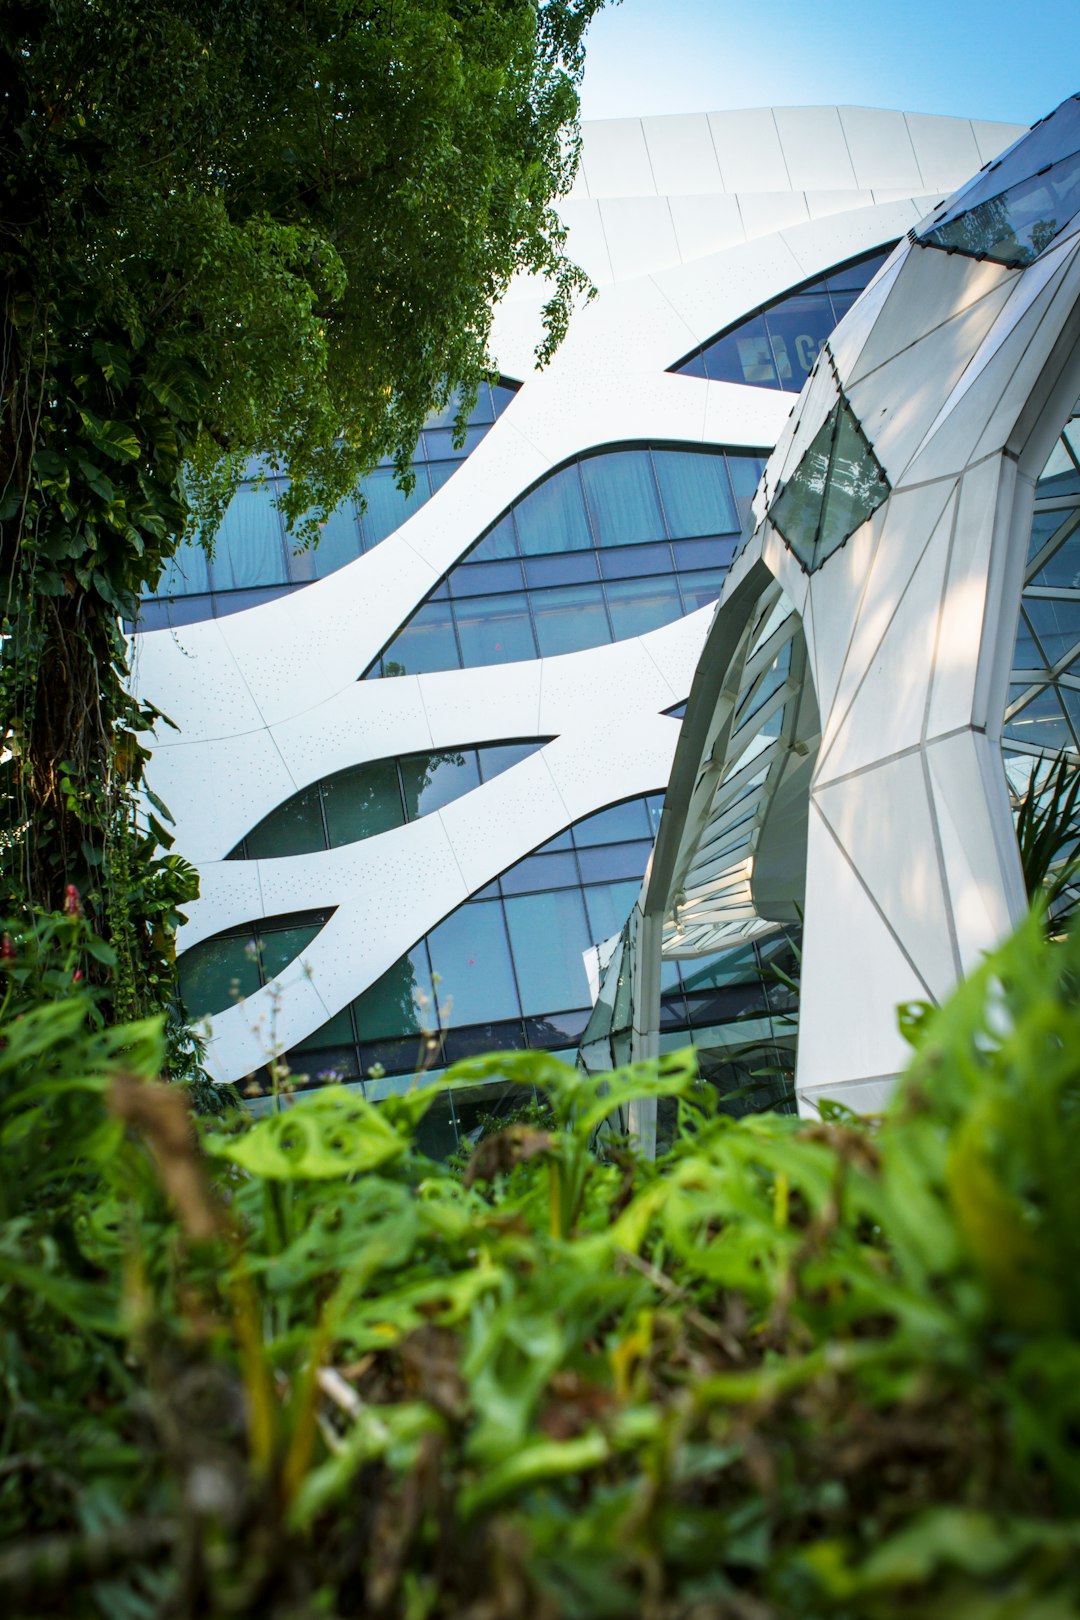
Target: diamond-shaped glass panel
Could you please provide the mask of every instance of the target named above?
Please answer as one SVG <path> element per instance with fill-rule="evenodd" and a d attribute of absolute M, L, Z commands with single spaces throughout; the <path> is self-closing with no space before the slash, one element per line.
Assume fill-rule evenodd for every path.
<path fill-rule="evenodd" d="M 1015 265 L 1029 265 L 1056 238 L 1080 210 L 1080 99 L 1072 97 L 959 193 L 918 240 L 928 245 Z"/>
<path fill-rule="evenodd" d="M 808 573 L 817 569 L 882 505 L 890 491 L 889 483 L 847 402 L 841 398 L 814 438 L 791 478 L 772 504 L 769 517 Z"/>

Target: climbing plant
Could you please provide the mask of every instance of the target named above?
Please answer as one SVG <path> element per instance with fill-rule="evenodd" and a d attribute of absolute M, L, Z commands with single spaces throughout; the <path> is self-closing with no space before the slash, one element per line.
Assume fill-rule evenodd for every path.
<path fill-rule="evenodd" d="M 197 877 L 170 849 L 164 808 L 141 790 L 149 733 L 164 717 L 129 697 L 123 624 L 193 522 L 208 543 L 249 458 L 289 470 L 284 515 L 301 545 L 381 455 L 394 454 L 402 478 L 424 414 L 461 392 L 460 430 L 478 382 L 494 365 L 488 346 L 492 305 L 519 270 L 544 275 L 550 288 L 540 358 L 552 352 L 586 279 L 563 255 L 564 234 L 550 205 L 573 177 L 584 28 L 603 0 L 311 0 L 302 7 L 271 0 L 28 0 L 0 13 L 0 504 L 2 585 L 0 865 L 7 908 L 59 909 L 69 883 L 117 957 L 111 979 L 118 1015 L 130 1018 L 168 999 L 173 930 Z"/>

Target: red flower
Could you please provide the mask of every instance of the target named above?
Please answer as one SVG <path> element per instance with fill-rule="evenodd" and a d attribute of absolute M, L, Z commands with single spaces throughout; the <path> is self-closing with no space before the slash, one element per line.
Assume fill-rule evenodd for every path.
<path fill-rule="evenodd" d="M 10 933 L 4 932 L 0 941 L 0 960 L 9 961 L 16 959 L 16 948 L 14 942 Z"/>
<path fill-rule="evenodd" d="M 74 918 L 83 916 L 78 888 L 73 884 L 69 883 L 65 888 L 64 911 L 65 915 Z"/>

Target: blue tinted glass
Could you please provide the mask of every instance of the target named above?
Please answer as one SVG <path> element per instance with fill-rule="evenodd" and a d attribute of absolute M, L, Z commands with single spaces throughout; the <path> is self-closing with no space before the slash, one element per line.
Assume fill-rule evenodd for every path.
<path fill-rule="evenodd" d="M 556 588 L 533 593 L 532 604 L 541 656 L 549 656 L 609 643 L 611 636 L 600 586 L 596 584 Z"/>
<path fill-rule="evenodd" d="M 246 835 L 246 849 L 249 860 L 309 853 L 326 847 L 322 820 L 320 792 L 317 784 L 292 797 L 275 810 Z"/>
<path fill-rule="evenodd" d="M 1004 728 L 1004 736 L 1033 747 L 1057 750 L 1073 746 L 1073 741 L 1054 688 L 1048 687 L 1041 691 L 1035 698 L 1008 721 Z"/>
<path fill-rule="evenodd" d="M 399 489 L 392 471 L 378 469 L 361 483 L 360 492 L 367 503 L 362 519 L 365 546 L 369 549 L 396 529 L 431 497 L 426 468 L 419 464 L 414 466 L 416 481 L 412 493 L 407 496 Z"/>
<path fill-rule="evenodd" d="M 210 588 L 208 564 L 206 555 L 198 541 L 193 538 L 184 537 L 180 543 L 173 557 L 167 562 L 153 594 L 157 596 L 186 595 L 206 592 Z"/>
<path fill-rule="evenodd" d="M 310 554 L 314 576 L 322 579 L 357 557 L 361 551 L 361 535 L 353 502 L 349 500 L 332 512 L 320 527 L 319 541 Z"/>
<path fill-rule="evenodd" d="M 658 832 L 663 809 L 664 797 L 662 793 L 649 795 L 646 801 L 647 813 L 651 836 L 655 838 Z"/>
<path fill-rule="evenodd" d="M 578 848 L 612 842 L 651 837 L 651 830 L 644 802 L 640 799 L 634 799 L 594 814 L 575 826 L 573 833 L 574 841 Z"/>
<path fill-rule="evenodd" d="M 684 606 L 684 611 L 691 612 L 716 600 L 720 595 L 726 575 L 726 569 L 714 569 L 682 574 L 679 580 Z"/>
<path fill-rule="evenodd" d="M 643 450 L 607 452 L 585 459 L 580 465 L 597 544 L 601 546 L 634 544 L 663 538 L 665 531 L 648 452 Z"/>
<path fill-rule="evenodd" d="M 541 586 L 567 584 L 592 580 L 597 577 L 597 554 L 592 550 L 525 559 L 524 567 L 526 583 L 530 586 Z"/>
<path fill-rule="evenodd" d="M 1034 576 L 1032 584 L 1038 586 L 1064 588 L 1080 588 L 1080 529 L 1076 529 Z"/>
<path fill-rule="evenodd" d="M 449 603 L 433 602 L 422 607 L 407 626 L 394 639 L 384 654 L 383 662 L 385 674 L 411 674 L 458 668 L 460 664 Z"/>
<path fill-rule="evenodd" d="M 1036 599 L 1026 596 L 1024 603 L 1025 611 L 1050 663 L 1056 663 L 1080 641 L 1080 600 L 1058 599 Z"/>
<path fill-rule="evenodd" d="M 890 247 L 857 261 L 843 269 L 831 272 L 824 282 L 832 292 L 844 289 L 864 290 L 893 251 Z"/>
<path fill-rule="evenodd" d="M 433 972 L 442 976 L 437 991 L 442 1027 L 454 1027 L 514 1016 L 520 1011 L 501 903 L 495 900 L 465 904 L 439 924 L 429 936 Z"/>
<path fill-rule="evenodd" d="M 512 400 L 518 390 L 501 383 L 491 384 L 491 395 L 493 406 L 496 416 L 501 415 L 502 412 Z"/>
<path fill-rule="evenodd" d="M 677 582 L 671 576 L 652 579 L 608 581 L 605 588 L 614 634 L 617 640 L 646 633 L 679 617 L 682 611 Z"/>
<path fill-rule="evenodd" d="M 704 353 L 699 352 L 690 357 L 677 368 L 680 374 L 704 379 L 708 377 L 708 372 Z"/>
<path fill-rule="evenodd" d="M 433 493 L 440 490 L 461 463 L 454 461 L 428 463 L 428 473 Z"/>
<path fill-rule="evenodd" d="M 453 442 L 453 430 L 448 428 L 427 429 L 422 436 L 422 442 L 428 457 L 434 460 L 448 459 L 460 461 L 472 451 L 488 431 L 487 425 L 467 427 L 464 445 L 458 449 Z"/>
<path fill-rule="evenodd" d="M 655 544 L 606 550 L 598 554 L 602 576 L 613 579 L 670 573 L 672 568 L 671 546 L 666 542 Z"/>
<path fill-rule="evenodd" d="M 723 455 L 663 450 L 656 450 L 654 459 L 670 533 L 676 538 L 737 532 L 739 524 Z"/>
<path fill-rule="evenodd" d="M 571 465 L 547 478 L 515 506 L 515 513 L 522 554 L 528 556 L 590 548 L 592 542 L 585 512 L 584 500 L 577 466 Z"/>
<path fill-rule="evenodd" d="M 455 604 L 455 614 L 465 668 L 529 659 L 536 657 L 536 648 L 524 595 L 508 595 L 477 598 Z"/>
<path fill-rule="evenodd" d="M 589 1004 L 590 996 L 583 955 L 591 942 L 581 892 L 575 888 L 548 893 L 514 897 L 504 902 L 524 1014 L 538 1015 Z"/>
<path fill-rule="evenodd" d="M 593 942 L 598 943 L 620 932 L 636 900 L 641 884 L 633 879 L 625 881 L 606 883 L 588 887 L 584 890 L 589 928 Z"/>
<path fill-rule="evenodd" d="M 353 767 L 335 774 L 322 783 L 322 792 L 329 847 L 338 847 L 401 825 L 404 819 L 397 770 L 391 759 Z"/>
<path fill-rule="evenodd" d="M 281 584 L 287 579 L 280 515 L 273 505 L 273 486 L 261 488 L 243 484 L 233 496 L 215 542 L 213 569 L 214 589 L 221 590 Z"/>
<path fill-rule="evenodd" d="M 478 749 L 480 772 L 484 781 L 488 781 L 537 751 L 542 744 L 538 741 L 522 742 L 483 746 Z"/>
<path fill-rule="evenodd" d="M 750 515 L 751 502 L 765 467 L 765 458 L 747 455 L 738 455 L 728 452 L 726 459 L 736 500 L 739 529 L 744 528 Z"/>
<path fill-rule="evenodd" d="M 418 1034 L 421 1029 L 435 1027 L 436 1019 L 426 946 L 423 941 L 400 959 L 352 1004 L 358 1037 L 361 1043 Z"/>
<path fill-rule="evenodd" d="M 676 567 L 680 570 L 693 570 L 718 567 L 726 569 L 733 559 L 737 543 L 735 538 L 676 541 L 673 545 Z"/>
<path fill-rule="evenodd" d="M 711 379 L 761 386 L 779 387 L 767 330 L 763 317 L 758 316 L 745 323 L 735 331 L 719 339 L 705 350 L 704 355 L 708 375 Z"/>
<path fill-rule="evenodd" d="M 469 562 L 491 561 L 500 559 L 516 557 L 518 552 L 513 514 L 508 512 L 471 551 L 468 555 Z"/>
<path fill-rule="evenodd" d="M 587 883 L 621 879 L 639 879 L 643 876 L 646 863 L 653 846 L 652 839 L 626 843 L 598 846 L 591 848 L 580 847 L 578 854 L 583 881 Z"/>
<path fill-rule="evenodd" d="M 451 595 L 458 597 L 476 594 L 488 594 L 520 590 L 522 585 L 522 569 L 519 559 L 491 562 L 475 562 L 471 558 L 452 571 L 447 580 Z"/>
<path fill-rule="evenodd" d="M 518 862 L 501 876 L 502 892 L 508 895 L 568 886 L 578 883 L 578 873 L 575 855 L 569 851 L 564 853 L 537 853 Z"/>
<path fill-rule="evenodd" d="M 407 817 L 412 820 L 436 810 L 458 798 L 478 785 L 480 780 L 474 750 L 452 752 L 416 754 L 402 757 L 399 762 Z"/>
<path fill-rule="evenodd" d="M 794 392 L 801 391 L 820 350 L 835 324 L 832 306 L 828 295 L 803 293 L 789 297 L 767 314 L 765 318 L 776 368 L 782 387 Z"/>

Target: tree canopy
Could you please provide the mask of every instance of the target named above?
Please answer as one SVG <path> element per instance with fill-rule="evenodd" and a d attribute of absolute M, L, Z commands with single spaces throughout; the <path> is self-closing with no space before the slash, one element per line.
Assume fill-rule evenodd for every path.
<path fill-rule="evenodd" d="M 89 882 L 105 916 L 115 817 L 142 765 L 137 733 L 148 721 L 123 696 L 124 643 L 118 624 L 172 553 L 196 504 L 207 535 L 252 454 L 289 469 L 286 517 L 302 540 L 381 455 L 394 454 L 403 473 L 424 415 L 460 390 L 465 401 L 495 361 L 488 348 L 492 306 L 517 271 L 541 273 L 551 287 L 542 357 L 558 342 L 585 276 L 566 260 L 552 200 L 570 184 L 577 157 L 577 94 L 586 25 L 603 0 L 13 0 L 0 15 L 0 196 L 4 347 L 0 377 L 0 512 L 5 599 L 2 716 L 12 757 L 1 846 L 10 898 L 56 906 L 70 880 Z M 167 928 L 184 884 L 166 883 L 171 895 L 140 915 Z"/>

